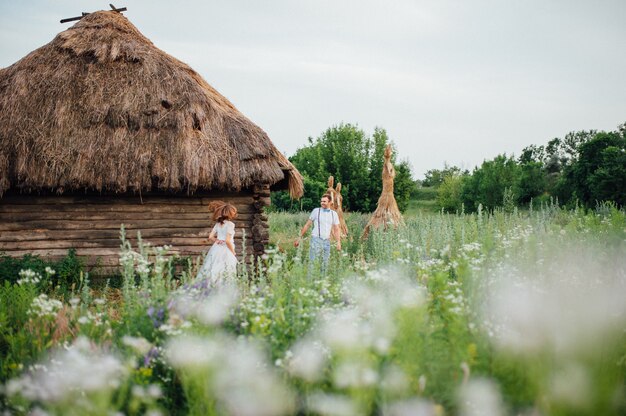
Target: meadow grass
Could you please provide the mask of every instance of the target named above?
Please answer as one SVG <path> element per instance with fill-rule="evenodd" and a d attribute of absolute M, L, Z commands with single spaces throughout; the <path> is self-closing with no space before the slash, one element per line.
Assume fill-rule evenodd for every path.
<path fill-rule="evenodd" d="M 0 287 L 0 325 L 2 361 L 2 405 L 14 412 L 46 411 L 50 414 L 216 414 L 259 415 L 290 414 L 362 415 L 375 414 L 401 415 L 476 414 L 617 415 L 625 412 L 626 338 L 626 213 L 606 204 L 592 211 L 566 210 L 551 204 L 535 210 L 451 215 L 419 211 L 409 214 L 401 228 L 375 232 L 364 242 L 359 237 L 369 217 L 357 213 L 345 216 L 350 232 L 341 252 L 333 249 L 328 274 L 322 274 L 318 264 L 308 264 L 308 239 L 298 249 L 292 245 L 308 214 L 270 213 L 271 245 L 254 271 L 243 269 L 231 285 L 215 288 L 195 279 L 195 264 L 178 273 L 167 247 L 131 246 L 123 240 L 120 259 L 123 276 L 122 288 L 91 291 L 86 283 L 69 296 L 42 292 L 46 276 L 28 273 Z M 98 370 L 105 378 L 88 375 Z M 92 377 L 92 384 L 79 381 Z"/>

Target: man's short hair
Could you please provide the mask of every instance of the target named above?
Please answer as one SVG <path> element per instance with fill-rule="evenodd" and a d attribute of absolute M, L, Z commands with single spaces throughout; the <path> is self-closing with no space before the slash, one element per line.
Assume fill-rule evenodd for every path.
<path fill-rule="evenodd" d="M 326 198 L 329 202 L 332 201 L 332 198 L 330 194 L 326 193 L 324 194 L 323 194 L 321 198 Z"/>

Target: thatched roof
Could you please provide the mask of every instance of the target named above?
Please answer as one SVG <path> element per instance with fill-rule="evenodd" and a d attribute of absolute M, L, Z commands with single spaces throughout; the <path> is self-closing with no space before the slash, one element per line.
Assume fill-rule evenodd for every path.
<path fill-rule="evenodd" d="M 118 12 L 102 11 L 90 14 L 43 46 L 9 67 L 0 70 L 0 195 L 10 188 L 25 191 L 50 190 L 58 192 L 81 189 L 114 192 L 157 190 L 177 192 L 191 192 L 201 189 L 216 189 L 236 191 L 259 183 L 290 190 L 292 197 L 300 197 L 303 191 L 302 176 L 272 143 L 266 133 L 243 115 L 189 66 L 158 49 Z"/>

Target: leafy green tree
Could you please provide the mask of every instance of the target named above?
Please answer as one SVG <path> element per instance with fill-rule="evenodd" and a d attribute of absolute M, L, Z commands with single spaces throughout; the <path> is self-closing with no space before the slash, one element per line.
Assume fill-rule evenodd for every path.
<path fill-rule="evenodd" d="M 397 152 L 384 129 L 376 127 L 371 139 L 372 141 L 372 151 L 370 159 L 370 173 L 369 190 L 370 194 L 369 199 L 370 202 L 369 211 L 373 211 L 377 208 L 377 203 L 382 191 L 382 172 L 384 161 L 384 153 L 387 145 L 391 144 L 393 149 L 392 160 L 396 172 L 396 176 L 394 182 L 394 195 L 400 211 L 405 211 L 408 207 L 411 196 L 415 192 L 416 184 L 412 177 L 411 167 L 408 161 L 404 161 L 396 163 Z"/>
<path fill-rule="evenodd" d="M 273 210 L 307 210 L 317 205 L 320 195 L 324 192 L 329 176 L 334 176 L 336 183 L 341 181 L 344 200 L 344 209 L 352 211 L 370 212 L 374 210 L 382 189 L 382 171 L 384 148 L 391 143 L 385 130 L 377 126 L 371 138 L 356 126 L 349 124 L 342 124 L 329 128 L 316 139 L 308 138 L 308 145 L 297 150 L 290 160 L 298 169 L 305 179 L 304 196 L 299 204 L 290 201 L 286 193 L 272 193 Z M 394 163 L 396 170 L 396 178 L 394 192 L 400 209 L 405 210 L 416 183 L 412 180 L 409 162 Z"/>
<path fill-rule="evenodd" d="M 463 199 L 462 201 L 463 182 L 466 176 L 459 173 L 453 173 L 445 176 L 441 184 L 437 190 L 437 202 L 439 206 L 447 212 L 460 212 L 462 208 Z"/>
<path fill-rule="evenodd" d="M 519 166 L 514 159 L 503 154 L 498 156 L 492 160 L 483 162 L 480 168 L 476 168 L 468 179 L 463 182 L 462 198 L 466 208 L 471 211 L 475 211 L 480 203 L 487 209 L 493 209 L 501 205 L 504 198 L 505 188 L 510 190 L 516 187 L 519 169 Z"/>
<path fill-rule="evenodd" d="M 354 125 L 345 124 L 328 128 L 318 140 L 318 144 L 323 167 L 322 175 L 312 179 L 326 183 L 328 176 L 335 176 L 335 182 L 342 182 L 342 194 L 344 198 L 344 206 L 345 210 L 368 212 L 370 207 L 369 202 L 369 189 L 370 142 L 363 131 Z"/>
<path fill-rule="evenodd" d="M 572 132 L 568 133 L 565 137 L 561 143 L 561 152 L 564 156 L 566 162 L 575 162 L 579 154 L 579 150 L 582 145 L 587 142 L 591 140 L 599 133 L 595 130 L 587 130 L 589 131 L 581 130 L 583 131 Z"/>
<path fill-rule="evenodd" d="M 310 137 L 308 139 L 308 145 L 297 150 L 295 154 L 289 159 L 298 169 L 301 174 L 310 178 L 320 179 L 324 173 L 325 165 L 322 159 L 320 146 Z"/>
<path fill-rule="evenodd" d="M 298 200 L 293 200 L 287 191 L 272 192 L 271 196 L 272 204 L 269 210 L 280 211 L 296 212 L 301 211 L 309 211 L 318 206 L 319 206 L 319 198 L 326 190 L 326 185 L 319 181 L 312 179 L 303 173 L 304 193 L 303 197 Z"/>
<path fill-rule="evenodd" d="M 528 146 L 522 150 L 522 152 L 518 160 L 520 164 L 531 163 L 529 162 L 539 163 L 543 163 L 545 159 L 545 150 L 543 146 L 537 146 L 533 144 Z"/>
<path fill-rule="evenodd" d="M 368 211 L 373 211 L 376 209 L 378 198 L 380 197 L 382 190 L 382 172 L 384 161 L 384 152 L 389 140 L 386 132 L 383 128 L 376 127 L 373 135 L 372 136 L 372 154 L 370 162 L 369 184 L 369 196 L 370 206 L 368 207 Z M 392 155 L 392 163 L 395 163 L 396 152 L 394 151 Z M 394 190 L 394 196 L 396 193 L 395 188 Z"/>
<path fill-rule="evenodd" d="M 624 207 L 626 203 L 626 138 L 619 132 L 597 133 L 592 139 L 579 145 L 577 161 L 571 166 L 571 174 L 567 176 L 574 188 L 574 195 L 583 203 L 589 206 L 601 201 L 613 201 Z"/>
<path fill-rule="evenodd" d="M 524 204 L 530 203 L 532 199 L 542 195 L 546 191 L 547 177 L 543 163 L 536 161 L 530 161 L 519 165 L 518 175 L 515 189 L 519 203 Z"/>
<path fill-rule="evenodd" d="M 411 167 L 408 161 L 403 161 L 395 166 L 396 174 L 394 185 L 394 196 L 398 205 L 399 210 L 403 212 L 407 209 L 412 195 L 415 192 L 416 186 L 415 182 L 412 178 Z"/>
<path fill-rule="evenodd" d="M 422 182 L 422 186 L 427 187 L 437 187 L 444 182 L 445 177 L 452 175 L 457 175 L 469 173 L 468 171 L 462 172 L 460 168 L 456 166 L 449 166 L 448 164 L 444 164 L 444 169 L 432 169 L 428 170 L 425 174 L 425 178 Z"/>

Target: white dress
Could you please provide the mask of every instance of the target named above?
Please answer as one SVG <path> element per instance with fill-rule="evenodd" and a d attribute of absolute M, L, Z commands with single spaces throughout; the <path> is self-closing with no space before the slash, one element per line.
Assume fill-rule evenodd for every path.
<path fill-rule="evenodd" d="M 234 244 L 235 225 L 230 221 L 226 221 L 222 224 L 217 223 L 212 230 L 216 232 L 217 241 L 212 246 L 206 255 L 203 264 L 198 273 L 198 278 L 203 279 L 208 279 L 211 285 L 220 285 L 226 282 L 226 279 L 233 278 L 236 273 L 236 268 L 238 261 L 235 255 L 229 249 L 225 242 L 227 235 L 231 235 Z"/>

